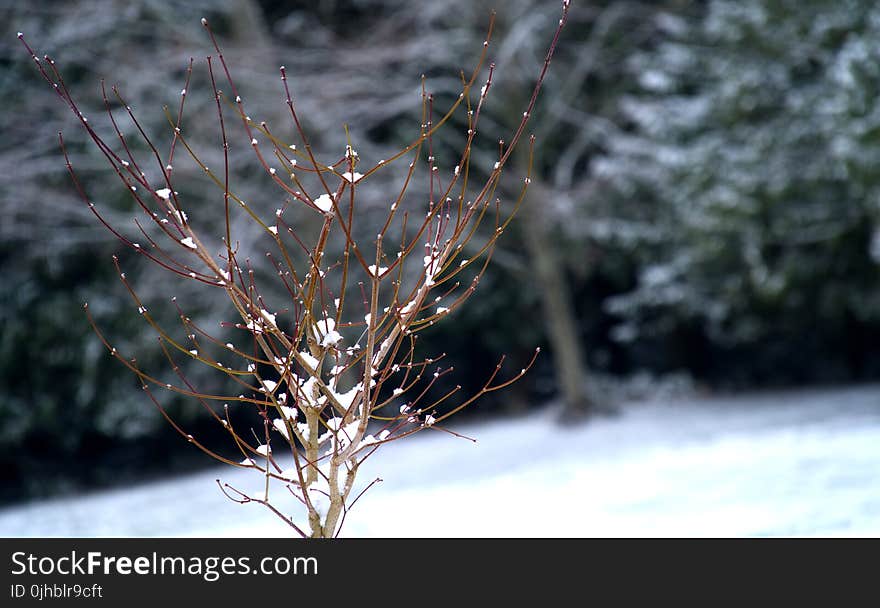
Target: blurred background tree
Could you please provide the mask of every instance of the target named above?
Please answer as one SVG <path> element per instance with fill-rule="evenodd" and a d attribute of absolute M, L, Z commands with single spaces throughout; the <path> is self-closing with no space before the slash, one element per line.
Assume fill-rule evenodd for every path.
<path fill-rule="evenodd" d="M 876 377 L 879 363 L 876 346 L 880 297 L 878 238 L 880 111 L 876 103 L 880 74 L 878 32 L 880 11 L 874 2 L 841 3 L 752 0 L 745 2 L 710 2 L 701 10 L 662 16 L 665 37 L 654 49 L 631 56 L 627 69 L 639 79 L 640 88 L 619 100 L 632 127 L 626 137 L 614 138 L 597 171 L 611 182 L 610 195 L 618 202 L 624 221 L 642 222 L 642 236 L 631 244 L 639 279 L 633 291 L 608 300 L 606 308 L 623 319 L 613 333 L 622 344 L 649 344 L 690 336 L 693 348 L 681 356 L 691 370 L 721 383 L 738 385 L 837 381 Z"/>
<path fill-rule="evenodd" d="M 430 336 L 432 352 L 446 351 L 458 381 L 476 388 L 495 364 L 493 353 L 506 352 L 516 370 L 536 345 L 550 347 L 526 380 L 482 403 L 476 412 L 514 411 L 558 400 L 568 418 L 590 415 L 614 405 L 606 379 L 645 370 L 658 374 L 683 371 L 712 388 L 876 379 L 880 375 L 878 277 L 880 242 L 877 162 L 880 112 L 874 102 L 880 81 L 880 10 L 871 2 L 584 0 L 576 3 L 530 127 L 537 136 L 530 194 L 514 229 L 496 253 L 478 296 Z M 14 34 L 19 30 L 56 60 L 95 124 L 101 119 L 100 77 L 118 85 L 152 135 L 169 133 L 161 106 L 176 107 L 189 56 L 197 59 L 185 122 L 207 164 L 221 162 L 203 59 L 209 48 L 198 19 L 211 18 L 253 113 L 273 124 L 286 125 L 276 68 L 286 65 L 302 117 L 318 151 L 337 157 L 345 144 L 344 122 L 362 158 L 379 159 L 417 133 L 421 74 L 442 109 L 458 94 L 458 70 L 470 66 L 482 43 L 491 5 L 487 0 L 416 3 L 399 0 L 272 1 L 86 0 L 67 2 L 0 0 L 4 18 L 0 54 L 0 92 L 5 102 L 0 149 L 0 407 L 0 500 L 107 481 L 150 464 L 156 473 L 181 464 L 206 463 L 176 437 L 136 389 L 137 383 L 106 354 L 86 323 L 80 307 L 87 299 L 103 328 L 147 365 L 162 366 L 158 350 L 114 274 L 108 257 L 119 249 L 75 195 L 57 148 L 57 131 L 62 130 L 89 193 L 124 224 L 135 207 L 66 110 L 40 80 Z M 483 120 L 476 167 L 492 168 L 499 145 L 518 121 L 544 48 L 539 35 L 558 14 L 556 2 L 512 0 L 501 5 L 491 55 L 498 67 Z M 250 202 L 271 212 L 279 203 L 279 192 L 259 179 L 250 154 L 235 155 L 234 178 Z M 154 314 L 174 315 L 162 275 L 126 255 L 124 267 L 142 292 L 156 295 Z M 194 211 L 214 204 L 199 172 L 182 161 L 174 170 Z M 509 202 L 526 172 L 528 158 L 519 154 L 500 193 Z M 459 123 L 435 143 L 440 164 L 465 134 Z M 194 427 L 202 419 L 194 403 L 169 403 L 175 415 Z M 196 315 L 214 323 L 224 314 L 200 293 Z M 376 174 L 363 198 L 382 201 L 385 177 Z M 219 218 L 198 214 L 208 227 Z"/>

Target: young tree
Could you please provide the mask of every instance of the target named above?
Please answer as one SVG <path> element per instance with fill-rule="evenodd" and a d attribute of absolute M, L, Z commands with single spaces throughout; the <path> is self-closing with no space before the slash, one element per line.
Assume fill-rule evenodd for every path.
<path fill-rule="evenodd" d="M 420 331 L 448 317 L 474 293 L 497 242 L 521 204 L 531 176 L 527 170 L 513 202 L 505 205 L 497 196 L 503 168 L 522 138 L 570 8 L 567 0 L 516 130 L 498 150 L 486 179 L 474 185 L 471 168 L 473 146 L 493 80 L 495 64 L 486 65 L 492 23 L 474 71 L 460 77 L 460 93 L 447 110 L 439 113 L 423 79 L 418 137 L 401 151 L 367 166 L 349 138 L 338 155 L 320 161 L 285 67 L 280 67 L 280 94 L 289 119 L 287 125 L 250 117 L 246 91 L 240 88 L 206 18 L 202 20 L 216 52 L 205 62 L 218 144 L 213 152 L 201 151 L 189 134 L 204 128 L 204 122 L 190 121 L 183 110 L 194 93 L 192 60 L 182 80 L 177 107 L 165 111 L 171 132 L 164 143 L 149 135 L 118 87 L 101 87 L 108 123 L 96 127 L 81 110 L 52 58 L 39 58 L 19 33 L 40 74 L 66 103 L 142 213 L 132 233 L 113 221 L 80 182 L 63 136 L 58 135 L 67 169 L 85 206 L 124 246 L 184 283 L 195 284 L 232 305 L 214 330 L 171 297 L 180 325 L 176 331 L 158 322 L 152 301 L 140 295 L 114 255 L 117 273 L 146 324 L 154 331 L 170 369 L 153 372 L 109 342 L 96 323 L 92 325 L 109 352 L 137 376 L 150 400 L 184 438 L 223 463 L 255 470 L 263 480 L 257 493 L 221 485 L 229 499 L 263 504 L 303 536 L 337 536 L 348 510 L 365 489 L 354 484 L 360 465 L 382 445 L 427 428 L 441 429 L 443 421 L 485 394 L 503 388 L 524 374 L 536 357 L 510 379 L 499 379 L 500 364 L 475 395 L 460 397 L 458 387 L 432 403 L 424 400 L 429 387 L 452 369 L 436 366 L 441 357 L 417 358 L 416 341 Z M 197 400 L 229 435 L 232 455 L 211 449 L 171 417 L 154 391 L 156 387 Z M 446 166 L 434 156 L 435 135 L 459 112 L 466 128 L 460 153 Z M 274 189 L 274 198 L 255 202 L 232 169 L 248 153 L 260 174 Z M 362 187 L 402 164 L 402 181 L 395 190 L 385 190 L 371 208 L 360 205 Z M 200 388 L 180 367 L 182 359 L 197 362 L 225 378 L 230 391 Z M 211 212 L 190 207 L 188 190 L 213 186 L 217 195 Z M 260 428 L 243 430 L 231 413 L 236 407 L 258 412 Z M 179 170 L 188 158 L 204 178 L 195 185 L 181 180 Z M 306 526 L 282 504 L 279 491 L 305 515 Z M 220 217 L 219 235 L 205 228 L 201 216 Z M 493 226 L 473 253 L 463 254 L 480 236 L 480 224 Z M 421 177 L 424 187 L 413 197 L 411 185 Z M 454 399 L 455 404 L 441 411 L 438 406 Z"/>

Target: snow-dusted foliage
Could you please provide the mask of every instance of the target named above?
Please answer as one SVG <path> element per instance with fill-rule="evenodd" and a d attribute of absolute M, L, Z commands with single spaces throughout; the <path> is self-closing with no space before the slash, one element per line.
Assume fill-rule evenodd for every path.
<path fill-rule="evenodd" d="M 176 106 L 168 110 L 169 136 L 161 141 L 149 134 L 119 87 L 103 87 L 103 121 L 85 116 L 52 56 L 38 56 L 20 33 L 38 71 L 72 112 L 139 212 L 131 231 L 121 225 L 80 181 L 72 148 L 60 137 L 65 164 L 85 208 L 133 253 L 181 283 L 200 288 L 202 296 L 227 303 L 221 318 L 208 325 L 189 315 L 187 299 L 167 293 L 179 324 L 174 328 L 154 317 L 154 296 L 149 303 L 122 270 L 123 260 L 114 256 L 117 273 L 141 317 L 157 337 L 170 373 L 148 369 L 92 324 L 108 352 L 137 376 L 150 400 L 184 438 L 223 463 L 258 471 L 261 486 L 256 492 L 222 484 L 221 489 L 232 501 L 264 504 L 302 536 L 335 537 L 355 496 L 352 492 L 359 466 L 381 445 L 427 428 L 442 429 L 444 420 L 483 395 L 503 387 L 525 374 L 531 363 L 509 379 L 500 379 L 500 364 L 476 393 L 462 397 L 458 386 L 435 402 L 424 399 L 428 389 L 451 369 L 437 365 L 443 355 L 421 359 L 415 348 L 418 332 L 451 315 L 473 294 L 499 240 L 524 197 L 525 184 L 511 201 L 503 202 L 496 193 L 504 165 L 521 139 L 567 16 L 568 3 L 564 1 L 561 16 L 514 133 L 498 149 L 485 182 L 469 179 L 474 143 L 496 67 L 486 61 L 491 25 L 474 70 L 461 80 L 459 96 L 441 112 L 424 79 L 421 88 L 421 123 L 410 146 L 372 162 L 349 136 L 335 155 L 319 158 L 306 131 L 296 76 L 281 66 L 277 97 L 285 112 L 260 120 L 251 115 L 247 90 L 238 84 L 206 18 L 201 19 L 214 48 L 200 77 L 211 84 L 202 112 L 210 110 L 213 147 L 205 143 L 206 116 L 189 121 L 187 101 L 196 93 L 193 61 L 173 88 L 178 92 Z M 156 388 L 198 401 L 230 436 L 229 450 L 222 453 L 204 444 L 166 411 Z M 434 159 L 435 133 L 453 125 L 453 115 L 465 126 L 461 148 L 450 161 Z M 188 163 L 214 195 L 209 209 L 190 204 L 194 187 L 177 168 Z M 269 187 L 271 205 L 254 199 L 267 191 L 251 188 L 233 169 L 242 158 Z M 188 360 L 219 375 L 232 390 L 192 379 L 180 364 Z M 256 412 L 262 420 L 261 428 L 241 428 L 233 414 L 236 407 Z M 362 204 L 362 189 L 373 180 L 387 185 L 369 207 Z M 393 190 L 383 174 L 402 177 Z M 297 520 L 296 510 L 304 510 L 306 523 Z M 422 182 L 414 198 L 410 186 Z"/>
<path fill-rule="evenodd" d="M 753 343 L 774 335 L 811 332 L 818 323 L 844 331 L 847 323 L 877 319 L 880 306 L 878 239 L 880 228 L 880 106 L 873 95 L 880 83 L 880 8 L 873 2 L 822 3 L 773 0 L 749 0 L 742 2 L 712 1 L 698 12 L 661 15 L 656 22 L 663 36 L 655 48 L 631 58 L 626 71 L 639 79 L 639 89 L 621 101 L 631 127 L 626 134 L 609 139 L 609 149 L 596 167 L 600 175 L 614 184 L 618 201 L 640 201 L 638 213 L 622 203 L 620 222 L 641 227 L 634 235 L 632 251 L 640 266 L 636 290 L 608 302 L 608 309 L 625 320 L 616 330 L 617 339 L 628 342 L 651 332 L 668 332 L 680 322 L 698 322 L 718 344 Z"/>

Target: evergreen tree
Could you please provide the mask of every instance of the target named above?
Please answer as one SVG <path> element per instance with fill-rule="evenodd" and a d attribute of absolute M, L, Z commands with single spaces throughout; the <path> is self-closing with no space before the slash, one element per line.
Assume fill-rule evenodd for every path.
<path fill-rule="evenodd" d="M 880 108 L 876 103 L 880 72 L 880 10 L 874 2 L 797 2 L 790 0 L 711 1 L 698 13 L 660 16 L 666 38 L 652 51 L 635 56 L 627 68 L 639 78 L 640 88 L 622 101 L 632 128 L 628 135 L 610 140 L 613 146 L 598 168 L 614 184 L 622 221 L 632 228 L 631 250 L 640 267 L 636 289 L 610 301 L 608 309 L 626 319 L 615 331 L 621 342 L 673 334 L 690 325 L 721 347 L 760 353 L 759 359 L 743 362 L 753 380 L 836 378 L 845 372 L 835 368 L 835 357 L 843 367 L 868 365 L 866 345 L 846 337 L 880 321 L 880 216 Z M 816 365 L 801 363 L 811 357 Z"/>

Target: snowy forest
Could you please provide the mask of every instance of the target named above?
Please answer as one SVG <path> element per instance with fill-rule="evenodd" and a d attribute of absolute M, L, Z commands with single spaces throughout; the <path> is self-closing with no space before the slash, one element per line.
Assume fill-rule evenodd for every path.
<path fill-rule="evenodd" d="M 563 423 L 588 425 L 611 415 L 627 393 L 672 386 L 701 395 L 878 382 L 880 369 L 880 7 L 876 2 L 814 0 L 574 0 L 528 127 L 536 143 L 518 147 L 496 188 L 499 196 L 515 199 L 527 173 L 529 185 L 523 204 L 497 245 L 474 296 L 420 339 L 456 371 L 431 383 L 428 402 L 460 385 L 476 394 L 504 354 L 504 374 L 515 375 L 542 348 L 529 371 L 507 388 L 486 395 L 457 415 L 472 422 L 520 414 L 554 404 Z M 175 322 L 171 295 L 198 305 L 187 313 L 209 320 L 224 315 L 221 305 L 184 284 L 172 288 L 161 269 L 124 250 L 77 195 L 59 147 L 58 131 L 84 188 L 115 225 L 131 227 L 137 206 L 74 117 L 40 77 L 16 33 L 56 60 L 82 111 L 96 123 L 103 113 L 101 81 L 118 86 L 150 134 L 170 133 L 164 106 L 176 109 L 191 56 L 195 66 L 188 90 L 187 126 L 211 166 L 222 165 L 210 82 L 202 64 L 213 48 L 199 20 L 207 16 L 253 112 L 270 122 L 286 119 L 277 66 L 283 65 L 314 148 L 324 154 L 349 149 L 374 162 L 409 143 L 420 127 L 422 76 L 439 109 L 453 104 L 461 87 L 459 73 L 475 65 L 493 8 L 497 11 L 489 57 L 496 67 L 480 128 L 489 134 L 471 150 L 474 178 L 486 180 L 498 154 L 498 137 L 515 130 L 543 62 L 561 2 L 537 0 L 415 2 L 403 0 L 140 0 L 0 1 L 4 32 L 0 41 L 0 269 L 0 501 L 7 503 L 194 469 L 211 463 L 179 437 L 141 392 L 140 382 L 106 351 L 83 312 L 84 301 L 100 330 L 147 368 L 164 366 L 163 351 L 120 280 L 111 258 L 117 255 L 154 316 Z M 277 197 L 253 154 L 234 156 L 230 173 L 248 200 L 271 213 Z M 209 445 L 223 441 L 219 431 L 192 399 L 164 394 L 166 411 Z M 177 178 L 192 210 L 212 208 L 203 172 L 181 164 Z M 446 163 L 461 147 L 465 123 L 454 117 L 451 131 L 438 133 L 433 154 Z M 361 187 L 363 199 L 386 201 L 388 182 L 378 173 Z M 196 382 L 212 382 L 204 366 L 192 365 L 186 372 Z M 262 256 L 256 233 L 239 255 Z M 222 230 L 222 212 L 202 213 L 207 225 Z"/>

